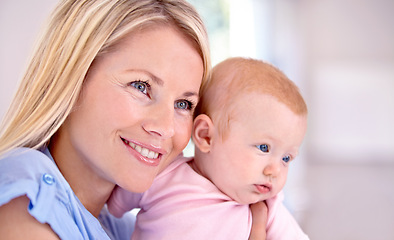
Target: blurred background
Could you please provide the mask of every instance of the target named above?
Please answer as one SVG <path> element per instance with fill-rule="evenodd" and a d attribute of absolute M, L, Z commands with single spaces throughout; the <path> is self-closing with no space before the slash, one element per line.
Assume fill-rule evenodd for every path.
<path fill-rule="evenodd" d="M 253 57 L 270 62 L 279 68 L 298 85 L 309 106 L 309 124 L 308 131 L 299 156 L 291 165 L 287 184 L 285 190 L 286 204 L 310 238 L 318 240 L 394 240 L 394 133 L 394 0 L 189 0 L 200 12 L 207 26 L 210 38 L 213 65 L 231 56 Z M 24 70 L 41 26 L 57 2 L 56 0 L 0 0 L 0 119 L 4 116 Z M 193 155 L 192 146 L 188 146 L 184 153 Z"/>

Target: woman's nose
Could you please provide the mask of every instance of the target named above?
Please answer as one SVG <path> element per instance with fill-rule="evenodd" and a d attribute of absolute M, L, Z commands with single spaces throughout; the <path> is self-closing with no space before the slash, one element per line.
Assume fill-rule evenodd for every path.
<path fill-rule="evenodd" d="M 275 159 L 271 159 L 267 165 L 265 167 L 263 171 L 263 174 L 267 176 L 274 177 L 278 176 L 281 170 L 280 161 L 279 161 Z"/>
<path fill-rule="evenodd" d="M 148 132 L 151 134 L 157 135 L 163 138 L 170 138 L 174 135 L 175 131 L 174 106 L 169 107 L 157 106 L 153 108 L 155 109 L 150 109 L 150 112 L 143 124 L 143 128 Z"/>

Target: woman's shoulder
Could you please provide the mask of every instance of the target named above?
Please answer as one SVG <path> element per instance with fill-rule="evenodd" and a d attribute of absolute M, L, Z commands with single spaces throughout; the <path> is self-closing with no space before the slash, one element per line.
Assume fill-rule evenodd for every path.
<path fill-rule="evenodd" d="M 6 166 L 9 167 L 18 167 L 18 169 L 29 168 L 27 169 L 33 170 L 44 167 L 47 168 L 52 168 L 54 164 L 50 157 L 46 155 L 46 154 L 39 150 L 28 148 L 23 147 L 19 148 L 15 148 L 5 153 L 0 156 L 0 167 Z"/>
<path fill-rule="evenodd" d="M 16 148 L 4 154 L 0 157 L 0 186 L 13 182 L 24 182 L 29 181 L 36 182 L 40 182 L 40 180 L 44 180 L 44 182 L 51 184 L 56 178 L 60 178 L 60 183 L 64 183 L 62 176 L 56 165 L 51 158 L 51 157 L 42 152 L 38 150 L 27 148 Z"/>
<path fill-rule="evenodd" d="M 60 172 L 47 149 L 43 151 L 25 148 L 19 148 L 8 152 L 0 157 L 0 206 L 8 203 L 22 196 L 26 196 L 29 200 L 28 213 L 41 223 L 48 223 L 54 232 L 62 238 L 77 239 L 86 239 L 93 238 L 108 239 L 107 235 L 101 227 L 99 223 L 83 206 L 73 192 L 68 183 Z"/>
<path fill-rule="evenodd" d="M 59 206 L 56 202 L 56 199 L 61 199 L 64 204 L 68 202 L 67 191 L 69 187 L 54 163 L 50 157 L 38 150 L 26 148 L 16 148 L 4 154 L 0 157 L 0 206 L 6 204 L 19 197 L 25 196 L 30 200 L 28 212 L 41 223 L 49 222 L 47 218 L 50 213 L 58 211 Z"/>
<path fill-rule="evenodd" d="M 23 147 L 17 147 L 19 148 L 12 149 L 4 153 L 0 156 L 0 161 L 5 160 L 25 159 L 31 157 L 36 157 L 38 158 L 45 157 L 45 154 L 41 151 L 35 149 Z"/>

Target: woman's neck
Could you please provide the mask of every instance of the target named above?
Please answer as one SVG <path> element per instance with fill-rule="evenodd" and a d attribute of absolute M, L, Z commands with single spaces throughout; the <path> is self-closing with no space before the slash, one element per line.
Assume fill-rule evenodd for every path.
<path fill-rule="evenodd" d="M 116 184 L 110 182 L 99 176 L 93 168 L 88 165 L 88 161 L 81 160 L 80 157 L 73 155 L 74 151 L 69 151 L 70 145 L 68 142 L 65 143 L 58 139 L 54 135 L 48 147 L 51 154 L 57 166 L 77 197 L 83 205 L 91 214 L 97 218 Z"/>

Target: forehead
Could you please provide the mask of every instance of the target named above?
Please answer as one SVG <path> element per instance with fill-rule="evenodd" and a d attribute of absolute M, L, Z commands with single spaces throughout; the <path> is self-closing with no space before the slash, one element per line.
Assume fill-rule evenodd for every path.
<path fill-rule="evenodd" d="M 274 97 L 270 95 L 262 93 L 256 92 L 251 92 L 249 93 L 244 93 L 239 95 L 232 100 L 231 109 L 233 114 L 232 118 L 238 121 L 253 121 L 256 119 L 260 119 L 281 118 L 285 114 L 287 114 L 292 111 L 286 106 L 280 102 Z"/>
<path fill-rule="evenodd" d="M 163 89 L 167 89 L 172 92 L 190 95 L 197 95 L 201 82 L 203 74 L 203 63 L 199 54 L 192 45 L 178 30 L 168 26 L 164 27 L 147 28 L 136 32 L 130 33 L 120 42 L 116 48 L 102 55 L 96 59 L 90 69 L 91 77 L 94 73 L 104 79 L 110 79 L 118 83 L 124 83 L 137 80 L 149 80 L 149 84 L 155 83 Z M 155 87 L 155 91 L 159 90 Z"/>
<path fill-rule="evenodd" d="M 108 51 L 101 55 L 96 60 L 96 62 L 105 59 L 107 63 L 112 57 L 114 65 L 121 67 L 127 66 L 131 64 L 139 66 L 150 65 L 154 65 L 159 68 L 165 65 L 172 65 L 175 67 L 180 67 L 177 65 L 179 58 L 184 58 L 185 62 L 189 58 L 189 62 L 196 59 L 203 67 L 203 60 L 194 45 L 192 41 L 176 28 L 170 25 L 168 26 L 151 26 L 133 31 L 127 34 Z M 144 60 L 149 59 L 148 62 Z"/>
<path fill-rule="evenodd" d="M 248 94 L 244 94 L 235 99 L 231 107 L 232 109 L 232 115 L 231 120 L 236 126 L 231 127 L 231 129 L 238 128 L 242 128 L 251 135 L 269 135 L 280 138 L 286 138 L 290 135 L 294 134 L 295 137 L 302 140 L 306 130 L 306 116 L 296 114 L 285 105 L 270 95 L 258 93 L 252 93 Z"/>

